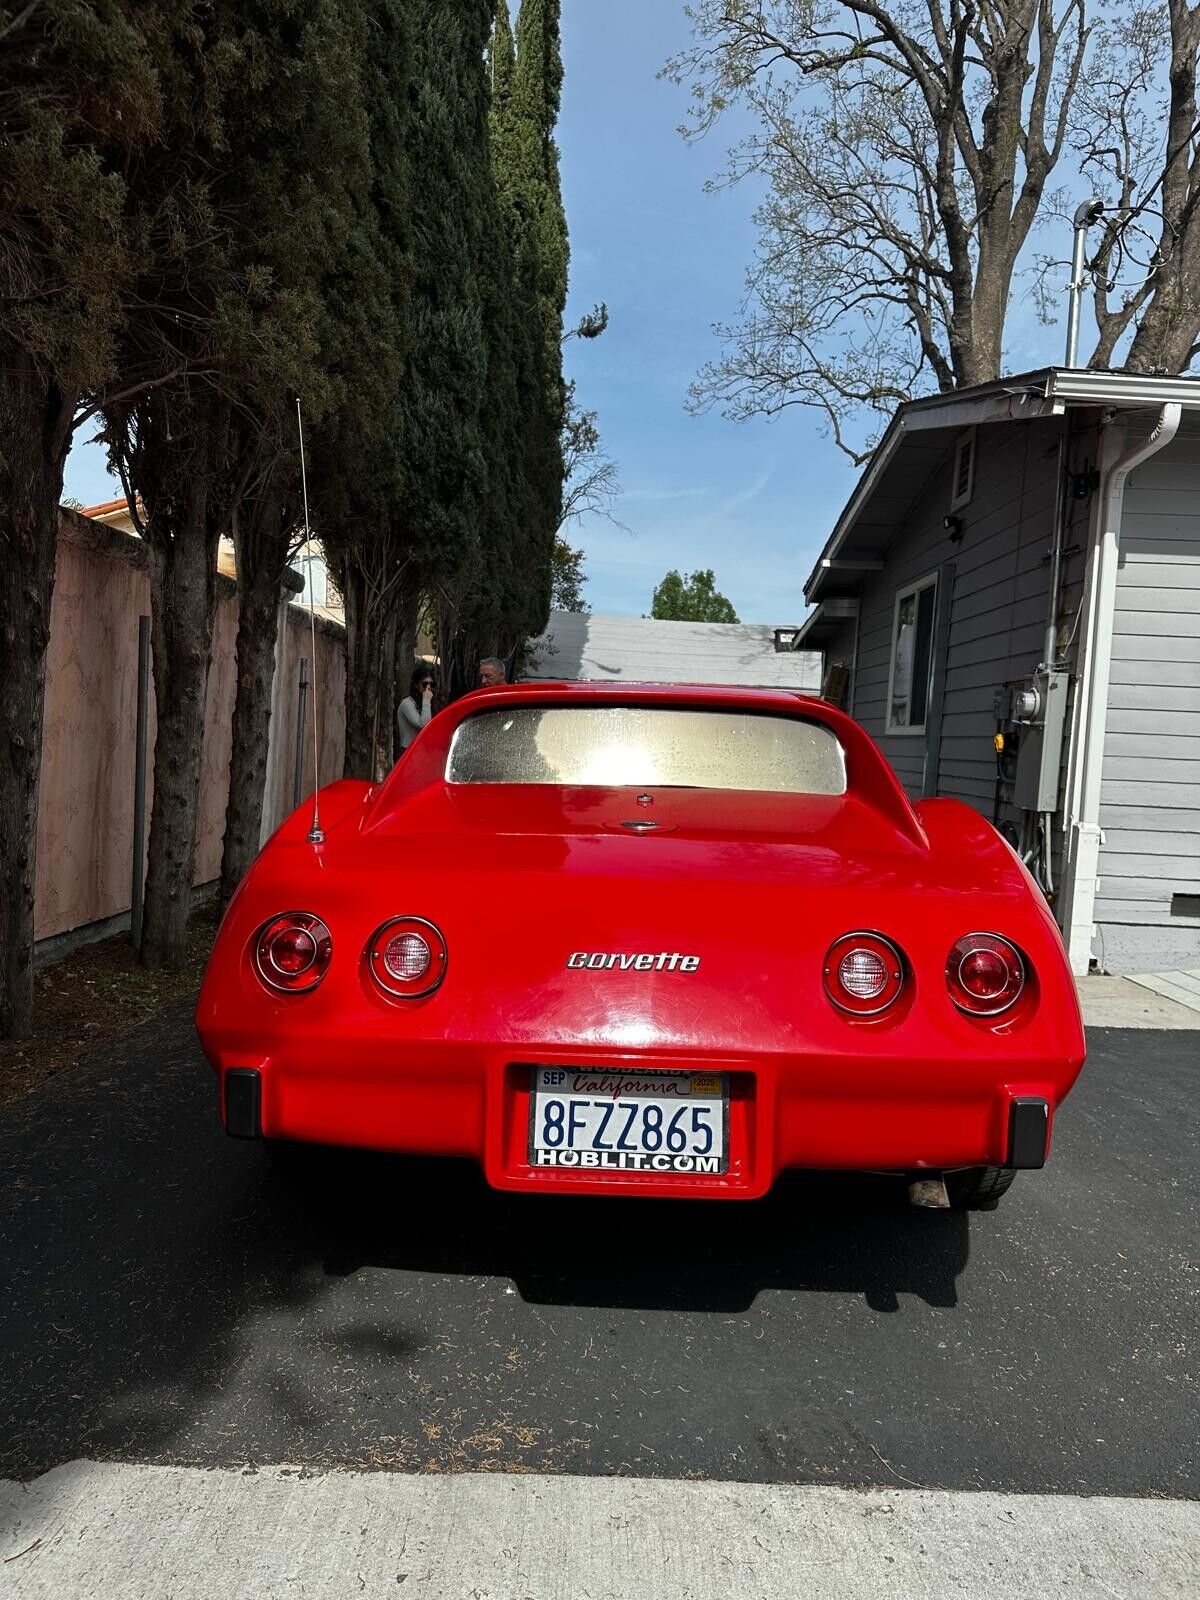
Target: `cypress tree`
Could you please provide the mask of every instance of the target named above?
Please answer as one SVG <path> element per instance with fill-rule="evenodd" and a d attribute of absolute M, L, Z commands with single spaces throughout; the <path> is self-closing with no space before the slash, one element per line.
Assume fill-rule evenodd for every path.
<path fill-rule="evenodd" d="M 514 265 L 485 146 L 482 152 L 485 179 L 479 272 L 487 346 L 486 403 L 482 420 L 486 483 L 477 566 L 465 588 L 452 647 L 452 684 L 457 690 L 474 686 L 480 657 L 493 654 L 508 655 L 516 642 L 510 618 L 514 594 L 522 591 L 518 563 L 523 529 L 533 514 L 523 474 L 522 396 L 536 390 L 540 355 L 535 323 L 524 317 L 514 293 Z"/>
<path fill-rule="evenodd" d="M 221 184 L 227 200 L 221 208 L 251 222 L 252 236 L 242 240 L 243 258 L 252 270 L 269 274 L 277 291 L 272 315 L 247 345 L 238 375 L 230 480 L 225 491 L 236 503 L 231 523 L 236 552 L 238 591 L 237 680 L 221 878 L 221 902 L 227 902 L 258 851 L 261 834 L 282 581 L 302 511 L 295 397 L 301 395 L 309 438 L 323 430 L 337 393 L 331 369 L 337 360 L 324 307 L 372 180 L 366 56 L 382 46 L 378 18 L 369 38 L 363 0 L 305 0 L 304 6 L 273 7 L 263 18 L 258 47 L 249 53 L 231 139 L 240 159 Z"/>
<path fill-rule="evenodd" d="M 511 446 L 515 509 L 499 584 L 479 604 L 481 636 L 491 631 L 492 648 L 505 655 L 520 650 L 526 639 L 544 628 L 550 604 L 554 536 L 561 522 L 564 471 L 561 438 L 565 401 L 561 351 L 569 253 L 554 133 L 561 97 L 560 0 L 522 0 L 514 46 L 503 4 L 498 15 L 492 46 L 493 93 L 491 131 L 494 180 L 511 260 L 511 306 L 518 328 L 514 357 L 517 415 Z"/>
<path fill-rule="evenodd" d="M 148 29 L 142 7 L 129 0 L 62 0 L 54 5 L 7 6 L 0 13 L 0 662 L 0 1038 L 23 1037 L 31 1024 L 34 881 L 45 667 L 64 464 L 85 396 L 94 398 L 116 382 L 114 348 L 146 221 L 130 211 L 125 172 L 160 135 L 163 119 L 162 72 L 192 14 L 188 0 L 160 4 Z"/>
<path fill-rule="evenodd" d="M 106 437 L 131 501 L 145 506 L 142 530 L 151 555 L 154 673 L 157 723 L 142 958 L 146 965 L 176 967 L 184 960 L 192 881 L 206 693 L 216 595 L 215 547 L 232 522 L 258 454 L 290 452 L 297 390 L 317 408 L 321 277 L 344 231 L 342 176 L 358 109 L 344 0 L 216 0 L 205 9 L 170 97 L 170 137 L 137 167 L 135 194 L 147 211 L 157 209 L 160 231 L 143 261 L 138 314 L 129 317 L 119 349 L 122 363 L 160 369 L 159 387 L 105 408 Z M 273 554 L 256 577 L 271 581 L 285 531 L 282 511 L 266 506 L 263 531 Z M 233 808 L 242 851 L 255 841 L 245 805 Z M 171 227 L 180 195 L 189 205 L 190 234 Z M 242 637 L 243 668 L 261 681 L 266 675 Z M 239 738 L 254 709 L 241 699 Z"/>
<path fill-rule="evenodd" d="M 506 0 L 500 0 L 495 9 L 495 17 L 488 58 L 490 73 L 490 123 L 493 130 L 505 117 L 511 98 L 516 62 L 516 47 Z"/>
<path fill-rule="evenodd" d="M 481 508 L 479 546 L 474 563 L 457 565 L 452 581 L 438 586 L 439 641 L 450 688 L 456 694 L 475 685 L 479 657 L 490 654 L 509 655 L 517 639 L 512 622 L 514 599 L 522 590 L 520 559 L 525 530 L 537 517 L 526 474 L 527 428 L 540 383 L 541 343 L 539 312 L 531 290 L 522 284 L 494 167 L 494 143 L 497 126 L 511 100 L 515 63 L 514 40 L 504 3 L 497 8 L 488 60 L 489 110 L 487 123 L 477 131 L 474 157 L 479 180 L 479 220 L 477 268 L 486 345 L 486 399 L 481 422 L 487 488 Z"/>
<path fill-rule="evenodd" d="M 561 343 L 568 283 L 569 247 L 559 170 L 559 155 L 554 135 L 560 109 L 563 77 L 560 41 L 560 0 L 522 0 L 516 35 L 517 56 L 507 120 L 510 124 L 514 166 L 512 177 L 525 238 L 528 265 L 540 303 L 545 348 L 546 401 L 561 425 L 562 403 Z"/>
<path fill-rule="evenodd" d="M 483 535 L 493 489 L 503 505 L 504 485 L 493 471 L 491 443 L 502 424 L 494 412 L 503 408 L 505 329 L 495 322 L 496 288 L 488 255 L 490 208 L 487 119 L 488 83 L 485 54 L 493 19 L 493 0 L 413 0 L 415 61 L 409 120 L 413 173 L 412 216 L 415 238 L 413 278 L 413 350 L 400 397 L 398 446 L 402 487 L 398 502 L 405 539 L 413 554 L 413 572 L 437 604 L 445 662 L 455 680 L 469 596 L 487 581 L 493 553 Z"/>
<path fill-rule="evenodd" d="M 411 213 L 413 184 L 409 150 L 415 30 L 421 20 L 413 0 L 364 0 L 372 41 L 367 57 L 365 102 L 370 118 L 370 180 L 355 196 L 355 216 L 343 243 L 341 264 L 326 295 L 323 346 L 337 396 L 335 411 L 313 444 L 313 529 L 321 538 L 345 604 L 347 633 L 345 773 L 349 776 L 371 776 L 387 768 L 391 757 L 391 689 L 398 618 L 413 607 L 412 553 L 403 519 L 400 431 L 401 392 L 412 344 L 412 283 L 416 229 Z"/>

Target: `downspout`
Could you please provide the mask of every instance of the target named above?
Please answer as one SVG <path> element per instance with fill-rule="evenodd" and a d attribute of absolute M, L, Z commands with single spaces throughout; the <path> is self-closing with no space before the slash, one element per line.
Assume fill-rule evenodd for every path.
<path fill-rule="evenodd" d="M 1110 679 L 1120 536 L 1125 488 L 1131 472 L 1171 443 L 1182 419 L 1180 402 L 1165 403 L 1149 438 L 1125 451 L 1106 471 L 1099 520 L 1090 562 L 1086 636 L 1082 642 L 1077 729 L 1080 744 L 1068 826 L 1070 860 L 1064 926 L 1073 973 L 1084 976 L 1089 971 L 1101 840 L 1099 816 Z"/>

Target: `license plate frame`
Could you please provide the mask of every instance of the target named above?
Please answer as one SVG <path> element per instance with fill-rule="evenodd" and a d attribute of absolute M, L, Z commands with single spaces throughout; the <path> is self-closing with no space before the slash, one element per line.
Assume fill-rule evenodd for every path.
<path fill-rule="evenodd" d="M 583 1176 L 645 1176 L 659 1178 L 725 1177 L 730 1168 L 729 1117 L 732 1075 L 726 1071 L 703 1072 L 584 1067 L 578 1064 L 542 1064 L 529 1067 L 528 1112 L 526 1158 L 530 1167 L 541 1173 L 571 1173 Z M 719 1132 L 720 1149 L 718 1154 L 643 1149 L 597 1150 L 593 1145 L 551 1148 L 537 1142 L 540 1102 L 547 1097 L 593 1105 L 598 1101 L 656 1103 L 668 1106 L 716 1109 L 717 1115 L 711 1130 Z M 663 1088 L 672 1081 L 678 1086 L 683 1079 L 689 1080 L 688 1093 L 638 1093 L 631 1087 L 623 1094 L 620 1085 L 645 1085 L 655 1080 Z M 589 1088 L 572 1088 L 571 1083 L 580 1079 L 590 1080 Z M 561 1083 L 546 1081 L 550 1074 L 564 1075 Z M 642 1117 L 638 1132 L 644 1133 L 645 1123 Z"/>

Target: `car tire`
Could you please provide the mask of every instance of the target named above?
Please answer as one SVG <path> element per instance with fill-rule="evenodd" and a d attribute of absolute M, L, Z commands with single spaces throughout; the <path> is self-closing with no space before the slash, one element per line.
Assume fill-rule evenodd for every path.
<path fill-rule="evenodd" d="M 999 1167 L 978 1167 L 947 1173 L 945 1177 L 947 1192 L 953 1209 L 995 1209 L 1001 1197 L 1008 1191 L 1017 1175 L 1015 1169 Z"/>

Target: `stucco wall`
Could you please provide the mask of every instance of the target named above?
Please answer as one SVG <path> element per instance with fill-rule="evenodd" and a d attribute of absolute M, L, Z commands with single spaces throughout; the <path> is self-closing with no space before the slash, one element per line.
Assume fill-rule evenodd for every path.
<path fill-rule="evenodd" d="M 147 552 L 137 539 L 65 511 L 62 515 L 48 657 L 39 807 L 35 934 L 39 940 L 128 912 L 131 901 L 136 723 L 138 617 L 150 611 Z M 222 578 L 207 699 L 195 880 L 204 884 L 219 875 L 227 788 L 235 678 L 236 598 L 232 583 Z M 291 806 L 295 740 L 296 677 L 300 655 L 310 656 L 308 617 L 291 606 L 279 655 L 285 676 L 276 700 L 282 712 L 267 791 L 272 824 L 280 822 Z M 341 775 L 344 743 L 344 651 L 341 630 L 324 623 L 318 637 L 318 678 L 321 700 L 321 781 L 328 782 Z M 153 758 L 154 700 L 151 684 L 150 709 L 151 772 Z M 313 785 L 310 744 L 305 791 Z"/>

